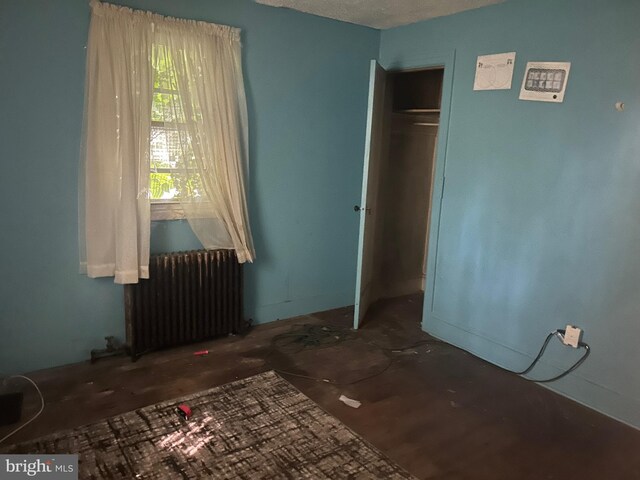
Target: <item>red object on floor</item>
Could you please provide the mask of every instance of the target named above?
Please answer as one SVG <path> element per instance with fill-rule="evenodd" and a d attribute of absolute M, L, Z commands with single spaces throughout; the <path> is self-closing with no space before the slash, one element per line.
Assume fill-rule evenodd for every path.
<path fill-rule="evenodd" d="M 194 356 L 201 356 L 208 355 L 208 350 L 200 350 L 202 351 L 198 351 L 194 352 Z"/>
<path fill-rule="evenodd" d="M 188 420 L 192 415 L 192 411 L 189 406 L 186 405 L 186 404 L 182 404 L 178 406 L 176 410 L 178 414 L 179 414 L 186 420 Z"/>

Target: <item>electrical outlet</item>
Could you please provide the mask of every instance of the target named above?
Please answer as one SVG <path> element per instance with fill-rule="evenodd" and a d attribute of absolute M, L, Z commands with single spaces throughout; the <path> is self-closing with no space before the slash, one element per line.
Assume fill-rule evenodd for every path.
<path fill-rule="evenodd" d="M 582 337 L 583 331 L 579 328 L 571 325 L 567 325 L 564 336 L 563 341 L 565 345 L 570 346 L 574 348 L 578 348 L 580 342 Z"/>

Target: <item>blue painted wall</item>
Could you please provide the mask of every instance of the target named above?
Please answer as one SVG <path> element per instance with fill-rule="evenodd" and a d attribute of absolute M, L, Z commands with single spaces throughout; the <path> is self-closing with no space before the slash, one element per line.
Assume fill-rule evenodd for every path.
<path fill-rule="evenodd" d="M 492 362 L 519 370 L 531 361 L 548 332 L 569 323 L 581 326 L 593 350 L 588 362 L 569 377 L 549 386 L 557 391 L 636 426 L 640 426 L 640 347 L 640 122 L 640 2 L 633 0 L 511 0 L 499 5 L 381 32 L 381 60 L 385 66 L 427 55 L 455 52 L 456 56 L 446 166 L 446 179 L 439 232 L 434 302 L 428 305 L 425 329 Z M 519 90 L 527 61 L 571 61 L 572 66 L 564 104 L 518 101 Z M 477 55 L 517 51 L 514 85 L 510 91 L 472 92 Z M 575 360 L 578 353 L 557 344 L 550 347 L 541 368 L 535 374 L 538 378 L 559 372 Z M 624 101 L 627 108 L 622 114 L 613 109 L 616 101 Z"/>
<path fill-rule="evenodd" d="M 379 31 L 285 10 L 261 6 L 249 0 L 129 0 L 126 5 L 168 15 L 206 20 L 243 28 L 245 77 L 249 104 L 251 161 L 250 208 L 258 260 L 246 269 L 247 316 L 259 322 L 351 304 L 353 300 L 358 218 L 351 209 L 359 200 L 365 124 L 369 60 L 378 55 Z M 0 374 L 13 373 L 88 359 L 90 349 L 104 346 L 104 335 L 124 336 L 122 289 L 109 279 L 91 280 L 78 275 L 77 218 L 77 172 L 82 114 L 85 50 L 89 18 L 88 0 L 3 0 L 0 4 L 0 140 L 2 227 L 0 238 Z M 165 222 L 152 225 L 152 248 L 155 252 L 199 247 L 196 240 L 184 222 Z"/>

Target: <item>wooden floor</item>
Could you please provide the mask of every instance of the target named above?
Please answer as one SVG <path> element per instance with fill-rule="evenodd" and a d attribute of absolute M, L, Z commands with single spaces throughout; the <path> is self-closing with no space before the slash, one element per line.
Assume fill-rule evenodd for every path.
<path fill-rule="evenodd" d="M 630 428 L 483 361 L 459 349 L 433 340 L 420 330 L 421 298 L 414 295 L 378 304 L 366 326 L 357 333 L 356 339 L 331 348 L 307 349 L 293 355 L 272 351 L 270 339 L 300 323 L 321 323 L 350 326 L 353 309 L 345 308 L 254 327 L 245 337 L 231 337 L 199 345 L 148 354 L 135 363 L 124 357 L 103 360 L 94 365 L 80 364 L 33 373 L 32 378 L 39 383 L 48 403 L 42 416 L 12 439 L 18 441 L 105 418 L 150 404 L 188 394 L 274 368 L 304 375 L 329 379 L 345 384 L 388 368 L 380 375 L 356 384 L 339 386 L 292 376 L 284 377 L 328 411 L 419 478 L 430 479 L 519 479 L 640 479 L 640 431 Z M 352 409 L 337 400 L 342 393 L 363 403 L 359 409 Z M 399 353 L 392 350 L 425 340 L 429 342 Z M 207 357 L 194 357 L 192 352 L 207 347 L 211 352 Z M 30 393 L 26 415 L 38 405 Z M 9 430 L 0 428 L 0 437 Z"/>

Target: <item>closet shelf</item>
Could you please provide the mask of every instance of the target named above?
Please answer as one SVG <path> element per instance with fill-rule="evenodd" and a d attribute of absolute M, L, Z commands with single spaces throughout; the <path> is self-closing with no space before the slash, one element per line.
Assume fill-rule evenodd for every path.
<path fill-rule="evenodd" d="M 439 109 L 435 109 L 417 108 L 413 108 L 411 109 L 403 109 L 395 110 L 394 113 L 410 114 L 427 113 L 439 113 L 442 111 Z"/>

